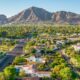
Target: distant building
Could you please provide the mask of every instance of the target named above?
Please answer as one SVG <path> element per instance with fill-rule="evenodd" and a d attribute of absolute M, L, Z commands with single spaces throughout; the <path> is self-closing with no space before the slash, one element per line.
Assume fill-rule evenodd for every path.
<path fill-rule="evenodd" d="M 65 44 L 63 40 L 59 41 L 56 41 L 57 46 L 58 45 L 62 45 Z"/>
<path fill-rule="evenodd" d="M 41 52 L 41 48 L 42 49 L 47 45 L 43 44 L 39 44 L 36 46 L 33 47 L 37 50 L 37 53 L 40 53 Z"/>
<path fill-rule="evenodd" d="M 75 51 L 80 51 L 80 45 L 76 45 L 74 46 L 73 46 Z"/>

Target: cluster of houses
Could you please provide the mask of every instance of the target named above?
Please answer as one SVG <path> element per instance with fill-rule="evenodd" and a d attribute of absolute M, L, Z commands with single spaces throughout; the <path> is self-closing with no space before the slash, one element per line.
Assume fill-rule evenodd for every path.
<path fill-rule="evenodd" d="M 40 56 L 39 54 L 41 49 L 45 47 L 44 43 L 43 45 L 35 46 L 34 45 L 34 50 L 35 48 L 37 52 L 35 52 L 39 55 L 37 56 L 38 55 L 34 56 L 31 56 L 27 58 L 24 58 L 29 62 L 33 62 L 31 64 L 23 65 L 17 65 L 15 66 L 16 70 L 20 71 L 24 71 L 27 75 L 30 75 L 32 77 L 40 77 L 38 78 L 46 77 L 50 77 L 51 76 L 51 72 L 49 71 L 38 71 L 36 67 L 35 63 L 39 63 L 44 64 L 46 63 L 46 59 Z M 63 41 L 57 41 L 56 44 L 59 45 L 64 45 L 66 43 Z M 56 46 L 56 48 L 57 48 L 57 47 Z M 53 48 L 53 50 L 54 50 L 54 49 Z M 36 80 L 36 79 L 35 78 L 35 80 Z"/>
<path fill-rule="evenodd" d="M 50 77 L 51 72 L 47 71 L 37 71 L 35 67 L 36 66 L 32 64 L 30 65 L 25 65 L 19 66 L 15 66 L 16 68 L 17 69 L 21 71 L 21 70 L 26 72 L 25 73 L 25 74 L 30 75 L 32 77 L 41 77 L 39 78 L 44 77 Z"/>
<path fill-rule="evenodd" d="M 45 58 L 44 58 L 33 56 L 30 57 L 25 59 L 27 59 L 27 61 L 32 62 L 31 64 L 23 65 L 16 65 L 15 67 L 17 71 L 24 71 L 26 75 L 30 75 L 32 77 L 41 77 L 39 78 L 44 77 L 50 77 L 51 72 L 47 71 L 38 71 L 36 68 L 35 62 L 36 63 L 40 63 L 44 64 L 46 62 Z"/>
<path fill-rule="evenodd" d="M 34 46 L 34 50 L 35 48 L 37 52 L 35 53 L 37 53 L 36 56 L 31 56 L 27 58 L 24 58 L 29 62 L 33 62 L 31 64 L 23 65 L 16 65 L 15 67 L 17 71 L 23 71 L 27 74 L 25 75 L 30 75 L 26 78 L 22 79 L 23 80 L 40 80 L 40 78 L 47 77 L 51 78 L 49 77 L 51 77 L 51 72 L 49 71 L 38 71 L 36 67 L 35 63 L 39 63 L 44 64 L 46 63 L 46 59 L 40 56 L 39 54 L 41 54 L 40 50 L 45 47 L 45 44 L 41 44 L 43 45 Z M 67 42 L 63 40 L 58 40 L 57 42 L 56 40 L 56 45 L 57 45 L 61 46 L 62 48 L 62 44 L 63 45 Z M 55 50 L 53 49 L 57 50 L 57 46 L 54 48 L 52 49 Z M 37 56 L 37 54 L 38 54 L 38 55 Z"/>

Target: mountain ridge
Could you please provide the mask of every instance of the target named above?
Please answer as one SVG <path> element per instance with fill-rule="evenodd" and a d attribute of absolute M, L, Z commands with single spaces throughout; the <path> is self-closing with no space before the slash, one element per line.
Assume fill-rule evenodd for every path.
<path fill-rule="evenodd" d="M 80 24 L 80 14 L 72 13 L 74 12 L 60 11 L 54 12 L 52 13 L 42 8 L 34 7 L 35 6 L 31 7 L 22 11 L 19 13 L 15 15 L 8 18 L 4 15 L 6 17 L 3 19 L 2 20 L 0 15 L 0 20 L 1 24 L 10 23 L 20 23 L 35 22 L 47 22 L 48 21 L 53 23 L 62 24 Z"/>

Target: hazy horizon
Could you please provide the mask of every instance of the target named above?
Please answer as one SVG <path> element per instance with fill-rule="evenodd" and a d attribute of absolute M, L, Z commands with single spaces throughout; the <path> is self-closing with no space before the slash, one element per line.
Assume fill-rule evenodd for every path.
<path fill-rule="evenodd" d="M 48 0 L 23 0 L 25 1 L 21 0 L 16 0 L 18 1 L 14 0 L 13 1 L 11 0 L 6 0 L 6 3 L 5 0 L 0 0 L 0 14 L 3 14 L 7 16 L 8 17 L 12 16 L 18 13 L 23 10 L 33 6 L 45 9 L 50 12 L 63 11 L 67 11 L 76 13 L 80 14 L 80 7 L 79 9 L 80 5 L 79 2 L 80 4 L 80 0 L 73 0 L 75 1 L 71 0 L 70 1 L 64 0 L 53 0 L 55 1 L 51 0 L 52 1 Z"/>

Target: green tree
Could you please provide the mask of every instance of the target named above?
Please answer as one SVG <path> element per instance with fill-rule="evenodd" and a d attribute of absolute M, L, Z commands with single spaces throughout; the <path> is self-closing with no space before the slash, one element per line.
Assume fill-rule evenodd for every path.
<path fill-rule="evenodd" d="M 27 61 L 23 58 L 25 57 L 21 57 L 19 56 L 15 58 L 13 62 L 13 64 L 21 64 Z"/>
<path fill-rule="evenodd" d="M 21 77 L 25 77 L 26 75 L 25 71 L 21 70 L 19 73 L 20 78 Z"/>
<path fill-rule="evenodd" d="M 13 66 L 8 66 L 10 67 L 6 67 L 4 70 L 4 73 L 6 80 L 15 80 L 16 75 L 17 77 L 16 70 Z"/>
<path fill-rule="evenodd" d="M 0 80 L 5 80 L 5 77 L 3 73 L 1 71 L 0 76 Z"/>

